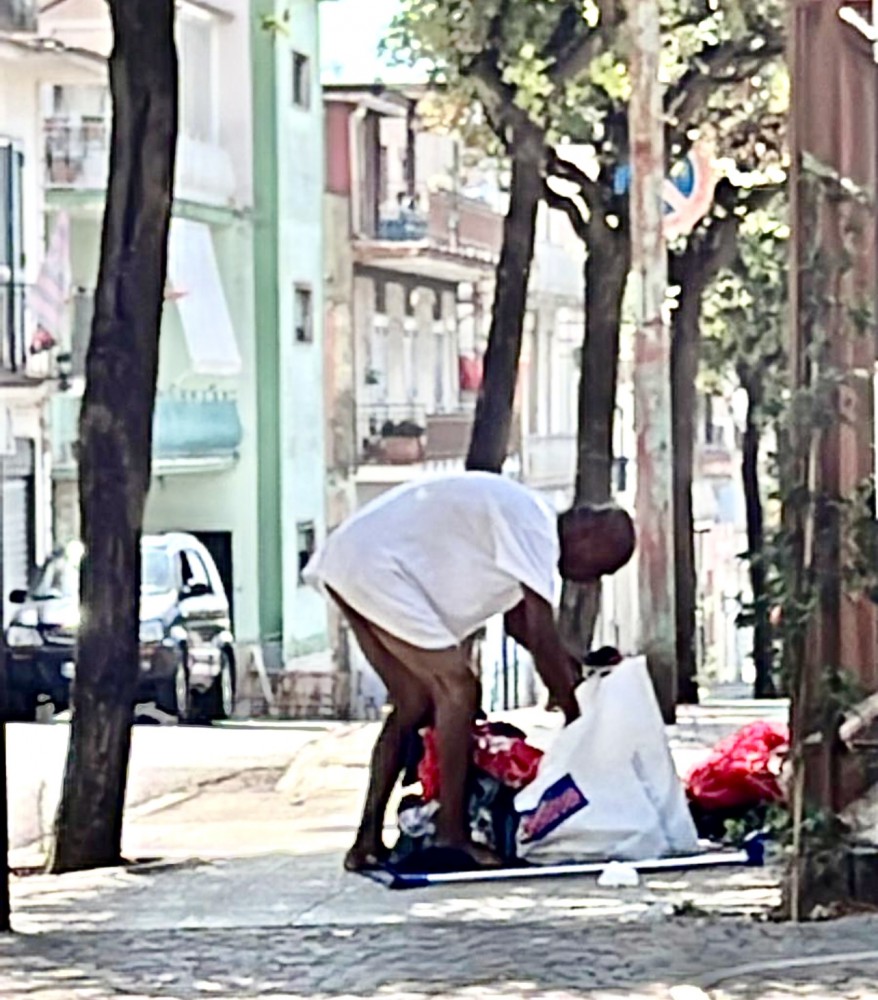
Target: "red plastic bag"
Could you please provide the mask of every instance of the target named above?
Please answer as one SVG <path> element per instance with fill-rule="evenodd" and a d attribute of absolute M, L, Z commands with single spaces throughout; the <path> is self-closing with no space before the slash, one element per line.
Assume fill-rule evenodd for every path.
<path fill-rule="evenodd" d="M 789 731 L 786 725 L 757 722 L 746 726 L 730 737 L 717 744 L 709 758 L 690 773 L 687 783 L 688 797 L 706 811 L 747 808 L 783 801 L 784 797 L 779 778 L 784 757 L 789 748 Z"/>
<path fill-rule="evenodd" d="M 512 789 L 519 790 L 531 782 L 536 775 L 543 753 L 520 738 L 496 734 L 489 723 L 478 723 L 473 729 L 473 743 L 472 762 L 480 769 Z M 418 776 L 422 786 L 424 799 L 430 801 L 438 798 L 440 783 L 435 730 L 429 729 L 424 732 L 424 755 L 418 767 Z"/>
<path fill-rule="evenodd" d="M 429 802 L 438 798 L 439 790 L 439 778 L 438 751 L 436 740 L 435 730 L 431 728 L 424 731 L 423 736 L 424 754 L 418 766 L 418 777 L 422 785 L 423 799 Z"/>
<path fill-rule="evenodd" d="M 473 761 L 477 767 L 508 787 L 519 790 L 532 782 L 536 775 L 543 752 L 529 745 L 524 739 L 493 733 L 490 723 L 475 726 L 474 737 L 475 743 Z"/>

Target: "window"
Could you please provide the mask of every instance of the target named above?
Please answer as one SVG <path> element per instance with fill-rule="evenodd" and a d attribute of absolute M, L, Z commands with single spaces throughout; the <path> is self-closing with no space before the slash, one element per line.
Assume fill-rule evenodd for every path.
<path fill-rule="evenodd" d="M 381 145 L 378 152 L 378 196 L 380 205 L 386 205 L 389 199 L 389 174 L 388 151 L 387 146 Z"/>
<path fill-rule="evenodd" d="M 180 553 L 181 574 L 183 586 L 191 590 L 197 589 L 204 593 L 213 592 L 208 572 L 200 555 L 194 551 L 188 550 Z"/>
<path fill-rule="evenodd" d="M 316 535 L 314 521 L 298 522 L 297 529 L 298 563 L 298 576 L 300 585 L 304 584 L 303 573 L 316 548 Z"/>
<path fill-rule="evenodd" d="M 296 286 L 294 290 L 294 320 L 295 342 L 300 343 L 311 343 L 313 339 L 313 298 L 311 289 L 306 286 Z"/>
<path fill-rule="evenodd" d="M 387 311 L 387 282 L 376 278 L 373 283 L 375 292 L 375 313 L 382 315 L 386 315 Z"/>
<path fill-rule="evenodd" d="M 5 369 L 16 370 L 24 367 L 24 247 L 23 234 L 24 219 L 22 197 L 23 154 L 10 143 L 0 138 L 0 363 Z"/>
<path fill-rule="evenodd" d="M 293 51 L 292 56 L 292 101 L 294 106 L 304 109 L 309 109 L 311 104 L 311 74 L 309 57 L 301 53 Z"/>
<path fill-rule="evenodd" d="M 216 43 L 216 24 L 212 16 L 188 6 L 177 18 L 177 36 L 180 61 L 179 99 L 180 103 L 180 128 L 182 133 L 191 138 L 206 143 L 216 142 L 218 129 L 217 97 L 220 87 L 217 70 Z"/>
<path fill-rule="evenodd" d="M 143 546 L 142 553 L 141 588 L 144 592 L 154 594 L 167 592 L 173 589 L 173 568 L 167 552 L 164 548 Z"/>

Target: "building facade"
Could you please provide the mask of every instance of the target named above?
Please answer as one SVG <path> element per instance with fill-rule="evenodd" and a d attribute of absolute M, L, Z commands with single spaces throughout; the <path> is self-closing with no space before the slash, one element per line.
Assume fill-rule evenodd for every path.
<path fill-rule="evenodd" d="M 0 9 L 0 480 L 2 484 L 3 563 L 3 592 L 27 586 L 32 568 L 48 556 L 52 546 L 52 454 L 49 405 L 60 381 L 53 351 L 43 351 L 33 295 L 44 259 L 47 205 L 43 173 L 43 147 L 39 97 L 46 80 L 55 80 L 62 85 L 81 86 L 101 78 L 102 60 L 39 40 L 36 4 L 19 3 Z"/>
<path fill-rule="evenodd" d="M 322 382 L 322 272 L 323 110 L 316 64 L 318 43 L 317 0 L 272 5 L 239 0 L 198 3 L 182 0 L 175 21 L 180 62 L 180 128 L 154 431 L 153 480 L 145 516 L 145 531 L 184 530 L 199 536 L 215 558 L 232 601 L 241 671 L 280 676 L 325 671 L 329 661 L 325 605 L 300 582 L 301 565 L 324 529 Z M 29 40 L 3 43 L 3 50 L 33 68 L 29 75 L 4 74 L 0 87 L 0 134 L 25 144 L 27 266 L 15 284 L 33 287 L 40 265 L 60 246 L 70 271 L 64 327 L 56 342 L 24 363 L 42 373 L 34 419 L 46 438 L 34 448 L 46 454 L 43 548 L 33 547 L 32 562 L 79 533 L 75 440 L 99 259 L 111 125 L 106 59 L 113 39 L 104 0 L 67 0 L 41 14 Z"/>

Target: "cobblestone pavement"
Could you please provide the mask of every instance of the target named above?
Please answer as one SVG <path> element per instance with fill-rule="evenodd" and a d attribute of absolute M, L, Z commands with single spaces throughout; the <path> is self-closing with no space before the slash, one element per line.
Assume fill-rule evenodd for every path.
<path fill-rule="evenodd" d="M 697 986 L 706 976 L 749 962 L 875 949 L 878 925 L 870 918 L 853 918 L 829 924 L 795 927 L 718 919 L 675 919 L 651 926 L 581 926 L 519 923 L 508 925 L 450 922 L 339 928 L 270 928 L 235 931 L 181 931 L 136 935 L 104 932 L 17 937 L 0 942 L 0 996 L 8 1000 L 103 1000 L 122 996 L 142 1000 L 184 1000 L 207 997 L 238 1000 L 260 997 L 342 998 L 499 997 L 554 1000 L 621 997 L 638 998 L 765 1000 L 808 996 L 828 1000 L 859 1000 L 877 996 L 878 957 L 844 965 L 750 976 L 704 993 Z"/>
<path fill-rule="evenodd" d="M 456 887 L 396 893 L 341 871 L 341 851 L 348 844 L 359 806 L 371 731 L 365 728 L 311 749 L 274 789 L 231 786 L 133 823 L 137 847 L 155 847 L 167 858 L 174 843 L 201 852 L 250 831 L 254 840 L 240 840 L 238 853 L 195 862 L 16 880 L 14 892 L 17 935 L 0 939 L 0 1000 L 169 1000 L 273 998 L 419 1000 L 423 998 L 549 1000 L 580 998 L 646 1000 L 878 1000 L 878 914 L 803 926 L 774 924 L 764 919 L 777 900 L 777 873 L 767 867 L 656 875 L 634 890 L 601 890 L 591 879 Z M 712 738 L 678 726 L 675 749 L 695 755 Z M 266 822 L 289 847 L 247 854 L 253 844 L 266 844 Z"/>

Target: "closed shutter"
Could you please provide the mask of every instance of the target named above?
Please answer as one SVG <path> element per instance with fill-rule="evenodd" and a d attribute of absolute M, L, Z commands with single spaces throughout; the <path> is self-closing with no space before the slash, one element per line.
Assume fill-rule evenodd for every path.
<path fill-rule="evenodd" d="M 16 454 L 2 459 L 3 480 L 2 487 L 2 585 L 4 598 L 13 590 L 27 588 L 34 562 L 34 446 L 31 440 L 18 438 L 15 442 Z M 13 609 L 4 601 L 7 625 Z"/>
<path fill-rule="evenodd" d="M 26 479 L 11 479 L 3 482 L 3 559 L 4 589 L 6 594 L 15 589 L 27 588 L 30 568 L 28 499 L 28 483 Z"/>

